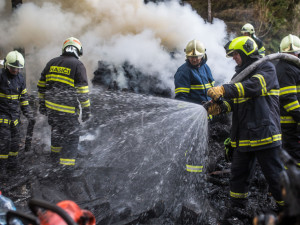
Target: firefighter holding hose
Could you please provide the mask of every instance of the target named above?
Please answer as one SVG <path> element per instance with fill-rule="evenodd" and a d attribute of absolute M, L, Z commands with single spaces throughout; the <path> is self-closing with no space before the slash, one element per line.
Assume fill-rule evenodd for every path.
<path fill-rule="evenodd" d="M 213 87 L 208 90 L 208 94 L 215 102 L 210 105 L 208 109 L 208 113 L 215 115 L 225 112 L 232 111 L 231 145 L 234 149 L 232 159 L 230 185 L 230 206 L 224 215 L 223 220 L 234 215 L 236 209 L 245 209 L 247 205 L 247 198 L 249 194 L 249 182 L 256 159 L 259 163 L 263 173 L 269 185 L 269 189 L 279 208 L 284 205 L 281 194 L 279 174 L 283 170 L 283 166 L 279 156 L 281 149 L 281 137 L 279 107 L 279 85 L 276 74 L 275 66 L 270 62 L 267 61 L 262 63 L 240 82 L 225 84 L 221 86 Z M 235 69 L 236 73 L 233 78 L 238 74 L 260 58 L 257 45 L 253 39 L 246 36 L 242 36 L 234 39 L 225 45 L 226 53 L 227 57 L 233 57 L 237 65 Z M 219 98 L 225 99 L 220 103 Z"/>

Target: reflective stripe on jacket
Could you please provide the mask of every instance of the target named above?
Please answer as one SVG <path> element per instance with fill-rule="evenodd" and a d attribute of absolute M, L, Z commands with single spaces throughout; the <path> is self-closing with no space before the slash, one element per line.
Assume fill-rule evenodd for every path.
<path fill-rule="evenodd" d="M 288 126 L 286 127 L 294 126 L 298 123 L 300 126 L 300 68 L 296 66 L 289 62 L 282 60 L 280 60 L 276 66 L 277 74 L 280 87 L 280 105 L 281 123 L 282 127 Z"/>
<path fill-rule="evenodd" d="M 190 64 L 188 60 L 185 61 L 187 62 L 180 66 L 174 76 L 175 82 L 175 98 L 181 100 L 200 104 L 207 101 L 211 100 L 211 98 L 207 96 L 207 90 L 214 86 L 214 80 L 212 76 L 211 71 L 209 67 L 206 63 L 206 60 L 203 60 L 200 67 L 195 67 Z"/>
<path fill-rule="evenodd" d="M 265 47 L 263 46 L 263 42 L 257 37 L 254 35 L 251 36 L 256 43 L 258 47 L 258 52 L 261 56 L 265 56 Z"/>
<path fill-rule="evenodd" d="M 73 56 L 59 56 L 49 61 L 41 74 L 41 78 L 38 82 L 38 90 L 39 98 L 44 101 L 47 108 L 51 110 L 68 114 L 74 114 L 78 113 L 79 106 L 78 101 L 80 102 L 82 108 L 89 108 L 90 106 L 88 81 L 87 79 L 86 70 L 82 62 Z"/>
<path fill-rule="evenodd" d="M 279 86 L 274 65 L 270 62 L 264 62 L 257 67 L 251 74 L 241 82 L 230 84 L 224 84 L 225 94 L 225 98 L 230 100 L 224 102 L 227 108 L 233 112 L 231 135 L 232 146 L 237 148 L 241 151 L 245 152 L 269 148 L 281 145 L 280 117 L 279 112 Z"/>

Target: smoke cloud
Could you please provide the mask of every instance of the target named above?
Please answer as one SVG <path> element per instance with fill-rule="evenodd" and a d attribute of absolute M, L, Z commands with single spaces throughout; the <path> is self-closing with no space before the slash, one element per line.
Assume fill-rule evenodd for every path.
<path fill-rule="evenodd" d="M 225 51 L 223 47 L 226 42 L 226 24 L 222 21 L 215 18 L 213 24 L 206 23 L 189 5 L 182 5 L 176 0 L 156 4 L 152 3 L 144 4 L 143 0 L 53 0 L 23 0 L 23 4 L 11 14 L 6 12 L 11 4 L 10 0 L 0 0 L 0 30 L 0 49 L 2 56 L 16 47 L 24 47 L 26 55 L 26 67 L 27 85 L 29 89 L 34 90 L 43 68 L 50 59 L 61 54 L 62 43 L 68 37 L 73 36 L 81 40 L 83 47 L 83 54 L 81 58 L 87 69 L 89 80 L 93 78 L 93 73 L 97 68 L 99 59 L 117 64 L 121 64 L 126 61 L 133 65 L 142 72 L 149 74 L 155 74 L 165 86 L 174 88 L 173 76 L 179 66 L 184 63 L 185 57 L 183 50 L 188 42 L 193 39 L 198 39 L 203 42 L 207 50 L 208 62 L 217 83 L 221 83 L 229 81 L 234 72 L 234 65 L 233 61 L 225 57 Z M 175 57 L 170 57 L 170 52 L 176 52 Z"/>

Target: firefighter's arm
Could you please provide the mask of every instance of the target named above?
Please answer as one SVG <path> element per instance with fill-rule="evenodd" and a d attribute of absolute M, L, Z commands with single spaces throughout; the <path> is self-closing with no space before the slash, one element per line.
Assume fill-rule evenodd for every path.
<path fill-rule="evenodd" d="M 26 87 L 25 86 L 24 84 L 22 87 L 22 90 L 20 96 L 20 104 L 22 112 L 27 119 L 30 120 L 34 120 L 33 113 L 29 104 L 29 99 Z"/>
<path fill-rule="evenodd" d="M 47 73 L 46 68 L 48 67 L 46 67 L 41 74 L 41 77 L 38 82 L 37 86 L 38 90 L 39 106 L 39 112 L 43 115 L 47 115 L 47 112 L 45 104 L 45 99 L 46 83 L 46 78 L 45 74 Z"/>
<path fill-rule="evenodd" d="M 184 71 L 177 71 L 175 75 L 174 74 L 175 92 L 175 99 L 186 101 L 189 101 L 190 97 L 190 90 L 191 84 L 190 77 L 188 73 L 184 73 Z"/>
<path fill-rule="evenodd" d="M 297 90 L 296 81 L 294 80 L 294 76 L 289 76 L 291 75 L 287 72 L 283 82 L 282 80 L 281 82 L 280 95 L 279 94 L 280 99 L 280 103 L 284 110 L 289 113 L 297 123 L 300 123 L 300 105 L 297 96 Z"/>
<path fill-rule="evenodd" d="M 277 86 L 277 79 L 276 72 L 275 68 L 273 64 L 269 62 L 267 62 L 258 69 L 256 73 L 250 76 L 246 79 L 240 82 L 238 82 L 231 84 L 224 84 L 223 86 L 225 90 L 225 94 L 224 97 L 227 98 L 247 98 L 258 97 L 263 95 L 267 95 L 269 92 L 273 91 L 278 94 L 278 90 L 272 89 Z"/>
<path fill-rule="evenodd" d="M 87 121 L 90 117 L 91 113 L 91 109 L 90 111 L 91 106 L 89 96 L 89 89 L 87 77 L 86 72 L 86 70 L 83 64 L 81 62 L 78 66 L 77 71 L 74 82 L 75 82 L 75 86 L 78 100 L 79 100 L 82 110 L 82 122 L 83 122 Z"/>

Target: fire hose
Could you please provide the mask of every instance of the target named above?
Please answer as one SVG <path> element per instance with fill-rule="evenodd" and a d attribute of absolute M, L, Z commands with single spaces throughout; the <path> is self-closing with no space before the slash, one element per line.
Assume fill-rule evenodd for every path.
<path fill-rule="evenodd" d="M 233 84 L 239 82 L 240 82 L 244 79 L 263 62 L 268 61 L 280 59 L 288 61 L 293 63 L 299 67 L 300 69 L 300 59 L 297 57 L 293 55 L 285 53 L 275 53 L 266 56 L 256 61 L 250 65 L 234 77 L 229 83 L 229 84 Z M 203 104 L 203 107 L 207 110 L 210 105 L 214 102 L 213 100 L 212 100 Z M 215 101 L 216 102 L 219 104 L 223 103 L 222 102 L 222 99 L 218 99 L 220 100 Z"/>

